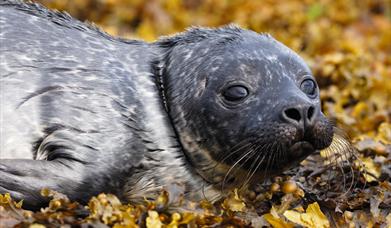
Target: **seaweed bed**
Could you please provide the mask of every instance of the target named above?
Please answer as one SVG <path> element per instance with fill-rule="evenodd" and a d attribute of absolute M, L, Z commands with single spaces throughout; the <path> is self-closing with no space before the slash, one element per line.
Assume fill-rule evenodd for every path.
<path fill-rule="evenodd" d="M 269 33 L 302 55 L 310 65 L 319 83 L 323 108 L 328 117 L 334 121 L 337 127 L 345 132 L 336 135 L 332 147 L 310 157 L 298 167 L 246 191 L 235 191 L 227 198 L 213 204 L 207 201 L 193 202 L 184 200 L 179 186 L 168 186 L 155 201 L 146 201 L 141 204 L 123 204 L 113 195 L 101 194 L 92 198 L 87 206 L 69 201 L 66 196 L 46 189 L 42 190 L 42 194 L 52 198 L 49 206 L 38 212 L 28 211 L 21 209 L 22 202 L 14 202 L 9 195 L 0 195 L 0 227 L 56 227 L 60 226 L 127 227 L 229 226 L 234 227 L 293 227 L 298 225 L 308 227 L 391 227 L 391 39 L 391 2 L 386 0 L 367 1 L 337 0 L 249 1 L 170 0 L 140 1 L 118 0 L 77 0 L 73 1 L 44 0 L 40 1 L 49 7 L 67 11 L 78 19 L 94 21 L 111 34 L 154 40 L 157 36 L 180 31 L 190 25 L 216 26 L 232 22 L 256 31 Z"/>

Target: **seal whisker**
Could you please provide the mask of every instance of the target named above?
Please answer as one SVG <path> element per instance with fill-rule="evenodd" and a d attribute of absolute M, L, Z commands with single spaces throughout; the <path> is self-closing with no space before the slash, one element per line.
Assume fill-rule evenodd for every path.
<path fill-rule="evenodd" d="M 253 162 L 253 164 L 257 164 L 258 167 L 258 164 L 261 164 L 266 156 L 264 149 L 267 145 L 268 147 L 268 144 L 261 144 L 259 145 L 255 148 L 256 153 L 259 155 L 258 157 L 262 155 L 263 155 L 263 156 L 260 162 L 259 163 L 255 162 L 257 161 Z M 250 171 L 249 170 L 248 174 L 245 179 L 247 179 L 248 178 L 251 171 L 251 168 Z"/>
<path fill-rule="evenodd" d="M 241 158 L 236 161 L 229 169 L 223 179 L 222 185 L 222 189 L 224 189 L 224 186 L 227 179 L 230 173 L 235 167 L 236 165 L 240 163 L 241 159 L 242 160 L 248 155 L 254 152 L 253 150 L 249 150 L 248 152 L 241 156 Z"/>
<path fill-rule="evenodd" d="M 212 169 L 212 181 L 215 177 L 217 172 L 216 168 L 224 162 L 224 161 L 238 152 L 239 152 L 252 145 L 253 144 L 249 143 L 250 139 L 246 139 L 244 140 L 243 140 L 238 143 L 232 148 L 228 155 L 224 156 L 222 160 L 218 160 L 214 166 L 205 168 L 202 170 L 205 171 Z M 205 195 L 205 183 L 203 183 L 202 192 L 203 197 L 206 199 L 207 199 Z M 222 179 L 221 183 L 222 187 L 221 186 L 221 191 L 223 191 L 223 186 L 224 184 Z"/>
<path fill-rule="evenodd" d="M 252 150 L 253 152 L 249 155 L 248 155 L 246 160 L 242 162 L 241 162 L 240 166 L 238 166 L 236 167 L 236 171 L 231 175 L 236 176 L 236 173 L 240 172 L 241 170 L 242 172 L 242 167 L 251 159 L 252 159 L 257 152 L 253 148 Z M 252 163 L 250 168 L 245 170 L 249 170 L 245 172 L 249 173 L 252 169 L 252 167 L 255 161 L 250 162 Z M 241 185 L 240 184 L 239 189 L 242 188 L 243 185 Z"/>
<path fill-rule="evenodd" d="M 347 154 L 350 154 L 350 145 L 346 142 L 348 141 L 344 140 L 337 138 L 336 141 L 337 141 L 338 153 L 336 153 L 335 157 L 335 161 L 343 176 L 343 186 L 344 192 L 347 188 L 346 187 L 346 176 L 344 168 L 344 164 L 347 162 L 348 164 L 350 158 L 347 157 Z"/>
<path fill-rule="evenodd" d="M 265 157 L 262 158 L 260 163 L 258 163 L 258 159 L 263 155 L 262 148 L 264 148 L 265 145 L 262 145 L 261 149 L 258 148 L 261 146 L 257 146 L 254 150 L 255 151 L 254 154 L 258 154 L 256 158 L 251 164 L 251 166 L 247 173 L 246 178 L 244 178 L 243 184 L 239 187 L 242 188 L 247 184 L 247 180 L 250 180 L 252 176 L 254 166 L 258 166 L 258 164 L 262 163 L 262 159 Z M 256 167 L 254 170 L 255 171 L 256 171 Z M 249 177 L 250 175 L 250 179 Z"/>
<path fill-rule="evenodd" d="M 251 173 L 251 174 L 252 175 L 247 175 L 244 183 L 242 186 L 243 187 L 247 185 L 250 181 L 254 174 L 255 174 L 262 163 L 264 159 L 266 156 L 267 155 L 262 153 L 264 152 L 262 151 L 265 145 L 263 145 L 262 148 L 261 147 L 259 151 L 257 151 L 258 155 L 254 162 L 254 164 L 257 164 L 255 168 L 252 172 L 251 171 L 251 170 L 247 173 L 250 174 L 250 171 Z M 261 159 L 258 163 L 258 159 L 261 158 Z M 263 155 L 262 159 L 261 156 L 261 155 Z"/>
<path fill-rule="evenodd" d="M 236 172 L 241 169 L 253 156 L 255 153 L 256 155 L 256 150 L 255 152 L 254 148 L 251 148 L 249 151 L 251 150 L 253 152 L 247 156 L 246 160 L 245 160 L 239 163 L 241 164 L 235 168 L 238 170 L 234 173 L 238 173 Z M 250 168 L 251 170 L 251 167 Z"/>
<path fill-rule="evenodd" d="M 261 158 L 262 154 L 260 153 L 259 152 L 256 158 L 252 163 L 251 167 L 247 173 L 246 177 L 243 182 L 243 184 L 238 188 L 240 189 L 245 188 L 245 187 L 248 183 L 252 177 L 252 175 L 256 172 L 258 165 L 259 167 L 260 162 L 257 161 Z M 254 168 L 253 170 L 253 165 L 257 165 Z"/>
<path fill-rule="evenodd" d="M 237 153 L 242 151 L 248 147 L 252 146 L 252 144 L 248 142 L 249 140 L 250 139 L 245 139 L 240 142 L 235 146 L 232 148 L 232 152 L 228 152 L 230 153 L 224 157 L 223 158 L 222 160 L 217 160 L 216 164 L 212 167 L 210 168 L 213 169 L 212 176 L 212 180 L 214 177 L 216 172 L 216 168 L 220 165 L 224 163 L 225 160 Z M 244 145 L 241 145 L 242 144 Z"/>
<path fill-rule="evenodd" d="M 219 160 L 220 163 L 222 163 L 227 159 L 236 153 L 241 151 L 246 148 L 253 145 L 253 144 L 249 143 L 250 139 L 247 139 L 243 140 L 236 145 L 232 148 L 228 155 L 224 156 L 223 159 Z M 241 146 L 242 143 L 247 143 L 245 144 Z M 240 148 L 237 148 L 238 147 Z"/>
<path fill-rule="evenodd" d="M 247 179 L 248 178 L 251 171 L 252 171 L 253 167 L 257 165 L 257 161 L 258 159 L 262 154 L 262 147 L 263 149 L 265 145 L 261 145 L 263 146 L 259 149 L 259 146 L 254 149 L 256 153 L 257 154 L 258 154 L 257 158 L 253 161 L 249 170 L 248 174 L 247 174 L 245 179 Z"/>
<path fill-rule="evenodd" d="M 343 196 L 345 196 L 349 194 L 354 187 L 355 185 L 355 174 L 352 166 L 350 165 L 348 165 L 349 169 L 349 171 L 351 174 L 351 179 L 349 187 L 345 191 L 342 195 Z"/>
<path fill-rule="evenodd" d="M 213 178 L 214 177 L 216 173 L 216 168 L 217 170 L 218 166 L 224 164 L 225 159 L 226 160 L 237 153 L 242 151 L 251 145 L 250 143 L 246 143 L 240 147 L 236 148 L 230 152 L 229 153 L 229 154 L 221 158 L 223 159 L 220 160 L 218 159 L 214 166 L 213 166 L 208 169 L 213 169 L 212 176 L 213 174 Z M 238 146 L 243 143 L 245 143 L 246 140 L 241 141 L 243 142 L 238 143 Z M 237 147 L 236 145 L 235 147 Z"/>
<path fill-rule="evenodd" d="M 356 159 L 357 152 L 346 136 L 343 131 L 335 127 L 334 128 L 335 134 L 333 138 L 333 143 L 329 147 L 325 149 L 325 153 L 324 154 L 326 158 L 326 167 L 336 168 L 340 170 L 340 174 L 342 174 L 343 183 L 342 188 L 344 192 L 338 197 L 345 197 L 356 184 L 356 175 L 352 165 L 352 159 Z M 328 188 L 331 188 L 330 182 L 331 178 L 331 172 L 328 172 Z M 348 177 L 350 179 L 348 184 L 347 181 Z M 345 169 L 348 168 L 348 171 Z"/>
<path fill-rule="evenodd" d="M 275 150 L 276 155 L 276 159 L 274 160 L 279 161 L 280 161 L 284 159 L 284 157 L 281 157 L 281 153 L 282 153 L 281 145 L 278 143 L 276 147 L 276 152 Z M 276 165 L 278 165 L 277 163 Z"/>
<path fill-rule="evenodd" d="M 274 142 L 272 147 L 271 150 L 272 148 L 271 152 L 272 150 L 271 155 L 271 163 L 270 161 L 271 167 L 272 167 L 277 164 L 275 164 L 276 162 L 277 152 L 276 152 L 278 147 L 278 143 L 276 142 Z"/>
<path fill-rule="evenodd" d="M 270 164 L 271 166 L 271 161 L 273 157 L 274 153 L 271 153 L 271 151 L 273 151 L 274 146 L 276 142 L 274 141 L 268 149 L 267 153 L 269 153 L 268 159 L 267 161 L 265 170 L 263 179 L 266 179 L 267 177 L 267 172 L 269 168 Z"/>
<path fill-rule="evenodd" d="M 345 191 L 343 195 L 344 196 L 346 196 L 355 185 L 355 174 L 351 163 L 351 159 L 356 157 L 356 153 L 354 146 L 352 146 L 348 140 L 346 140 L 338 139 L 338 141 L 344 145 L 345 145 L 346 149 L 342 155 L 343 156 L 342 163 L 343 164 L 349 168 L 349 172 L 351 175 L 351 180 L 349 186 Z M 346 177 L 345 172 L 343 178 L 346 179 Z"/>

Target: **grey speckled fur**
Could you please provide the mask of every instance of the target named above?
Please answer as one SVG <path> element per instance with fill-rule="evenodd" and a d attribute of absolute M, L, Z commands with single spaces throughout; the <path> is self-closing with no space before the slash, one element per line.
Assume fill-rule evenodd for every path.
<path fill-rule="evenodd" d="M 216 185 L 232 166 L 234 162 L 218 160 L 245 140 L 257 138 L 250 151 L 277 149 L 271 141 L 280 140 L 277 152 L 286 150 L 297 141 L 307 141 L 312 145 L 293 159 L 298 162 L 314 150 L 327 146 L 330 142 L 332 134 L 331 128 L 320 111 L 318 96 L 310 98 L 300 90 L 300 83 L 307 78 L 313 79 L 311 72 L 299 56 L 269 36 L 231 26 L 216 29 L 194 28 L 171 37 L 165 37 L 154 43 L 114 38 L 92 25 L 80 22 L 63 13 L 48 10 L 37 4 L 8 0 L 0 0 L 0 182 L 0 193 L 9 192 L 17 199 L 23 199 L 26 208 L 38 208 L 47 202 L 38 193 L 43 186 L 66 194 L 72 199 L 85 202 L 92 196 L 101 192 L 114 193 L 124 200 L 138 200 L 144 197 L 154 197 L 162 187 L 174 184 L 182 185 L 191 198 L 220 196 L 220 185 Z M 222 91 L 234 82 L 248 87 L 249 95 L 243 102 L 233 105 L 222 98 Z M 292 120 L 281 119 L 281 111 L 293 106 L 306 111 L 311 107 L 315 117 L 308 122 L 291 124 Z M 289 154 L 285 154 L 280 160 L 270 164 L 257 158 L 255 162 L 259 170 L 275 172 L 293 164 Z M 246 175 L 253 169 L 243 164 L 235 176 Z M 301 129 L 302 125 L 309 129 Z"/>

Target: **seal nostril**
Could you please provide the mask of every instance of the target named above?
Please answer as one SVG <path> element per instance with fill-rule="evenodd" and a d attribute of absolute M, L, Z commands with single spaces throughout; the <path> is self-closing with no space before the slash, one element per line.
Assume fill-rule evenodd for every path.
<path fill-rule="evenodd" d="M 299 111 L 297 109 L 293 108 L 290 108 L 284 111 L 284 112 L 286 116 L 290 119 L 296 120 L 298 123 L 301 119 L 301 116 Z"/>
<path fill-rule="evenodd" d="M 315 108 L 311 106 L 312 107 L 309 107 L 307 114 L 308 121 L 309 120 L 311 120 L 314 114 Z"/>

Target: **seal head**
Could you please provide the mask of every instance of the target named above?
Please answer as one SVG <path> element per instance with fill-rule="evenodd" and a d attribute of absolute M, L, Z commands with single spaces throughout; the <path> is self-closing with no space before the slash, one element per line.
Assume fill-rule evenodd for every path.
<path fill-rule="evenodd" d="M 163 39 L 158 43 L 167 49 L 163 79 L 164 94 L 170 116 L 188 160 L 207 181 L 214 184 L 231 184 L 235 186 L 250 181 L 252 177 L 279 173 L 295 165 L 315 151 L 327 147 L 331 142 L 333 134 L 332 126 L 321 112 L 318 87 L 310 70 L 303 60 L 294 52 L 268 35 L 260 34 L 233 26 L 216 29 L 194 28 L 180 35 Z"/>

